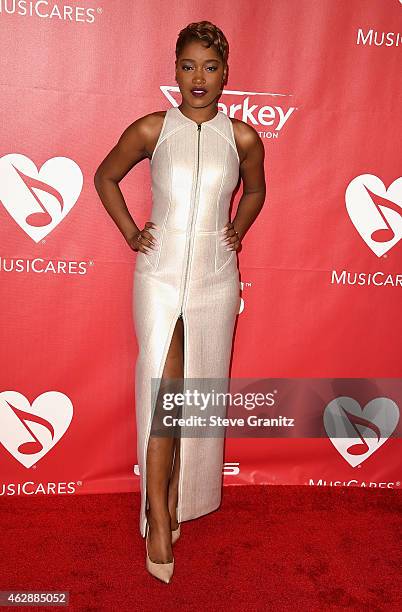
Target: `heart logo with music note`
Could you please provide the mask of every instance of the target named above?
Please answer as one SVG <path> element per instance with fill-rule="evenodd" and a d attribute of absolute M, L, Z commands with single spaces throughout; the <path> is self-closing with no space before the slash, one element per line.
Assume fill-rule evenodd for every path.
<path fill-rule="evenodd" d="M 26 233 L 31 238 L 37 243 L 52 231 L 66 216 L 76 203 L 81 192 L 83 184 L 83 177 L 81 169 L 73 160 L 65 157 L 55 157 L 45 162 L 38 172 L 34 162 L 24 155 L 18 154 L 9 154 L 0 158 L 0 200 L 11 216 Z"/>
<path fill-rule="evenodd" d="M 62 393 L 54 391 L 46 392 L 37 397 L 31 405 L 25 396 L 18 392 L 12 391 L 0 392 L 0 441 L 10 454 L 24 466 L 29 469 L 51 450 L 59 441 L 67 430 L 71 422 L 73 414 L 73 406 L 69 398 Z"/>
<path fill-rule="evenodd" d="M 363 410 L 355 399 L 346 396 L 342 396 L 332 400 L 326 407 L 323 416 L 324 426 L 328 436 L 332 443 L 345 460 L 354 468 L 363 462 L 383 445 L 394 431 L 399 421 L 399 410 L 397 404 L 389 398 L 376 398 L 367 403 Z"/>
<path fill-rule="evenodd" d="M 397 179 L 386 189 L 383 182 L 376 175 L 364 174 L 353 179 L 349 184 L 345 193 L 346 206 L 350 219 L 365 242 L 378 257 L 382 256 L 398 243 L 402 236 L 402 178 Z"/>

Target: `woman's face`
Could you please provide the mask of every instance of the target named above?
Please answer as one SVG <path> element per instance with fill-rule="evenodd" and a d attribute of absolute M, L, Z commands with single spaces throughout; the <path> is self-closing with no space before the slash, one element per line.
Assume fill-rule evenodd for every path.
<path fill-rule="evenodd" d="M 176 79 L 184 102 L 189 105 L 195 108 L 205 107 L 215 103 L 216 98 L 221 94 L 226 75 L 222 60 L 213 46 L 209 47 L 205 47 L 200 41 L 194 41 L 187 44 L 183 49 L 176 61 Z M 192 93 L 192 90 L 204 89 L 207 93 L 198 96 Z"/>

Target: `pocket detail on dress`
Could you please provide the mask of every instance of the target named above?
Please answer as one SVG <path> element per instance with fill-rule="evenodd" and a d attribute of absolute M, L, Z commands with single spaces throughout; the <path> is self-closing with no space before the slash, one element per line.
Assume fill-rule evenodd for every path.
<path fill-rule="evenodd" d="M 219 272 L 231 261 L 235 254 L 235 250 L 231 249 L 227 250 L 228 245 L 224 244 L 221 240 L 219 236 L 217 236 L 216 241 L 215 269 L 215 272 Z"/>

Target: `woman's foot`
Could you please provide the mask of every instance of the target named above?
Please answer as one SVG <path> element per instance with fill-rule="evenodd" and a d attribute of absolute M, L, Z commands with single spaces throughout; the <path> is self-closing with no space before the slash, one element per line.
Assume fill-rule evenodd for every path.
<path fill-rule="evenodd" d="M 146 514 L 149 527 L 148 534 L 148 552 L 150 560 L 155 563 L 170 563 L 173 561 L 173 557 L 171 537 L 170 514 L 168 513 L 157 516 L 152 515 L 154 514 L 148 508 Z"/>

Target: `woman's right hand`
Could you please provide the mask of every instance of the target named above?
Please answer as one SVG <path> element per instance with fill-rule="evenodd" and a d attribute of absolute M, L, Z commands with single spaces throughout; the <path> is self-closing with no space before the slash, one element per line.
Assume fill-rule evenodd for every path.
<path fill-rule="evenodd" d="M 137 232 L 128 238 L 127 241 L 130 247 L 135 251 L 140 251 L 144 253 L 148 253 L 150 248 L 155 250 L 157 243 L 157 239 L 146 229 L 152 227 L 157 228 L 156 224 L 151 221 L 147 221 L 143 229 Z"/>

